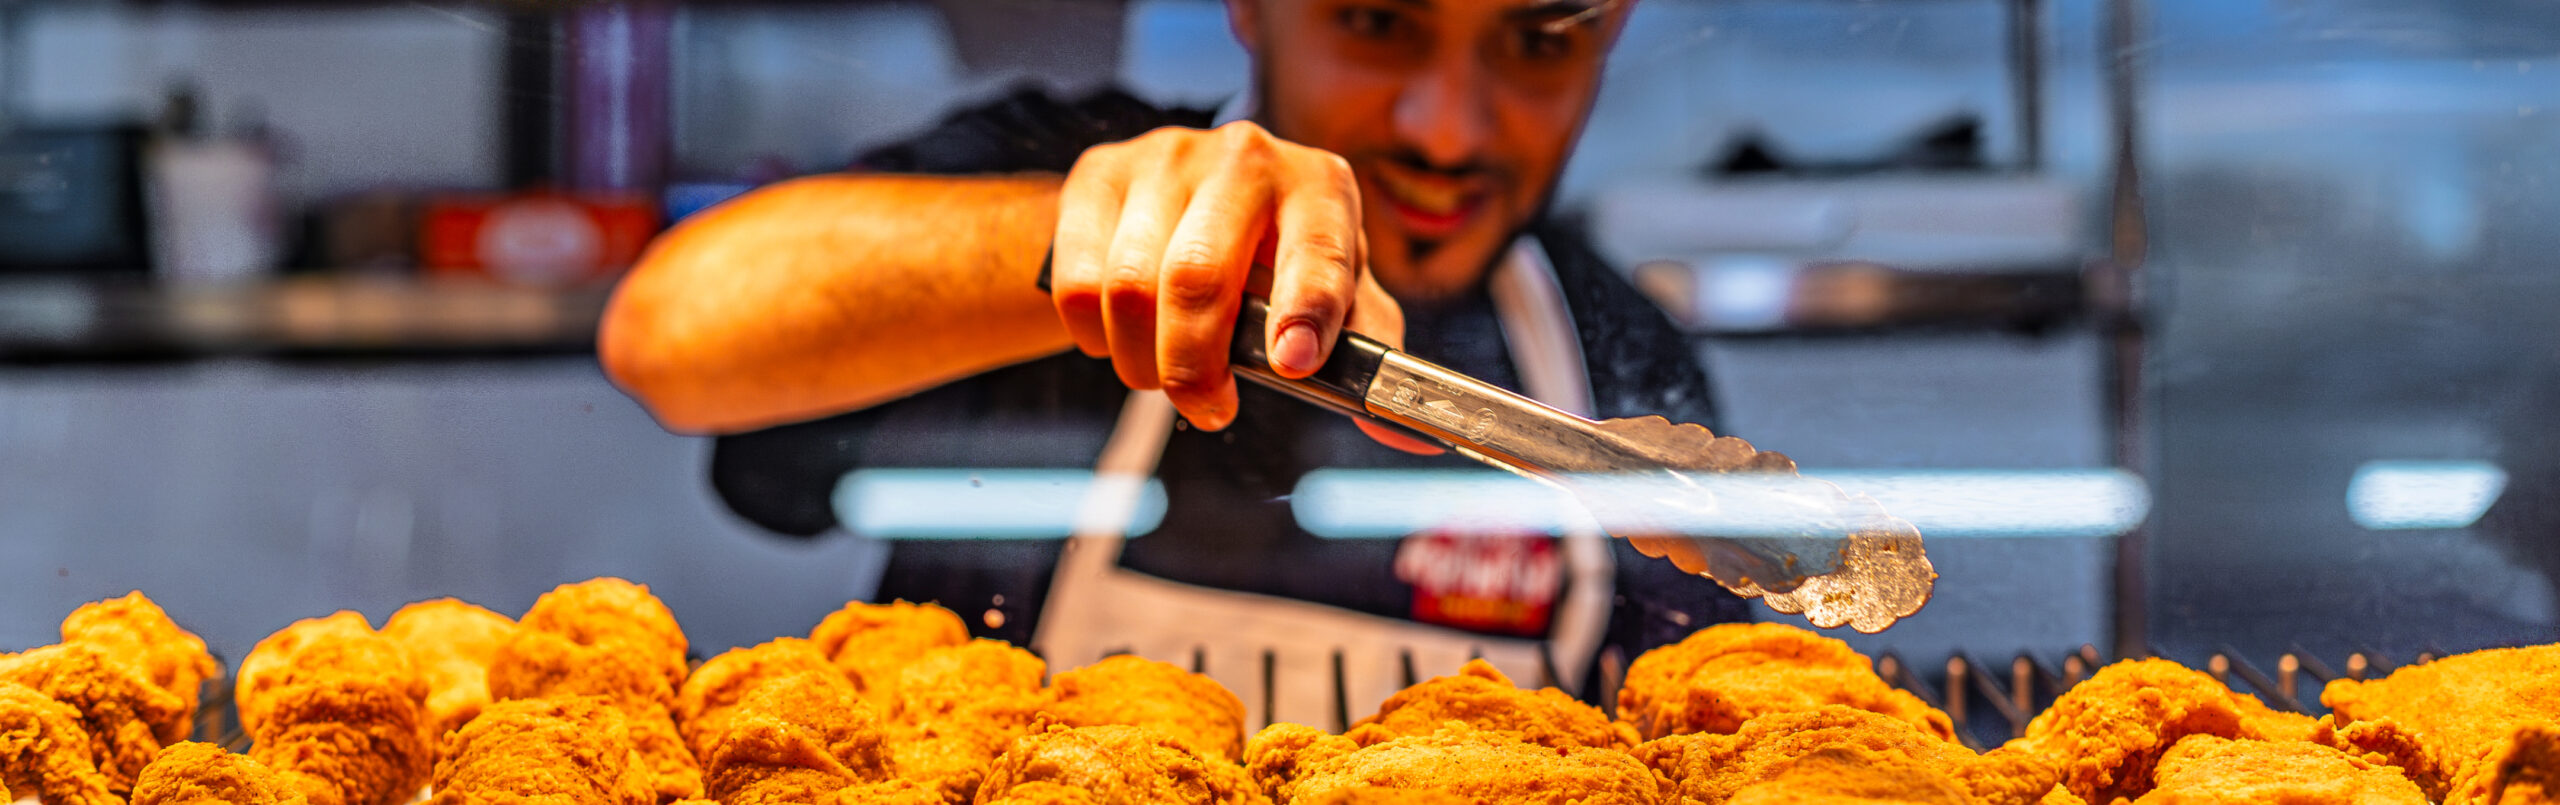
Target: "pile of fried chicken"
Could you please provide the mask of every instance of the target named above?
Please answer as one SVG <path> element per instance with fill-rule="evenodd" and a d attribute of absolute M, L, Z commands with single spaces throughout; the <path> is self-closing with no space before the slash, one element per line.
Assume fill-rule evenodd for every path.
<path fill-rule="evenodd" d="M 971 639 L 958 616 L 935 605 L 853 603 L 825 617 L 809 634 L 727 651 L 694 666 L 674 615 L 645 587 L 609 577 L 556 588 L 515 619 L 449 598 L 408 605 L 377 629 L 354 611 L 294 623 L 257 644 L 231 678 L 247 752 L 191 741 L 201 688 L 224 674 L 203 643 L 139 593 L 83 606 L 62 623 L 62 643 L 0 657 L 0 781 L 14 797 L 56 805 L 400 805 L 404 803 L 594 805 L 1367 805 L 1374 804 L 1731 805 L 1911 803 L 1969 805 L 2300 803 L 2511 805 L 2560 803 L 2560 645 L 2486 650 L 2404 668 L 2380 680 L 2331 682 L 2322 719 L 2278 711 L 2165 659 L 2118 662 L 2064 693 L 2015 740 L 1979 754 L 1958 742 L 1949 716 L 1879 678 L 1869 660 L 1838 640 L 1777 624 L 1712 626 L 1630 665 L 1613 716 L 1553 689 L 1525 690 L 1482 661 L 1402 690 L 1341 734 L 1284 722 L 1247 736 L 1242 702 L 1206 676 L 1127 655 L 1051 675 L 1041 658 L 1004 642 Z"/>

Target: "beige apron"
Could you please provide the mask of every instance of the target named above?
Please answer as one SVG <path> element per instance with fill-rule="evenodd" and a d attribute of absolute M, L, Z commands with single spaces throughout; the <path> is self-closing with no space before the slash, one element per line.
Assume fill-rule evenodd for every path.
<path fill-rule="evenodd" d="M 1566 687 L 1578 687 L 1585 662 L 1603 638 L 1613 595 L 1613 562 L 1604 537 L 1595 532 L 1566 533 L 1561 540 L 1566 593 L 1554 606 L 1548 642 L 1480 635 L 1295 600 L 1178 583 L 1126 570 L 1117 564 L 1126 526 L 1167 440 L 1176 413 L 1160 392 L 1133 392 L 1099 460 L 1076 532 L 1064 548 L 1033 642 L 1054 671 L 1072 668 L 1123 652 L 1200 669 L 1238 694 L 1246 706 L 1249 729 L 1273 722 L 1298 722 L 1340 731 L 1340 711 L 1357 720 L 1400 687 L 1408 654 L 1417 679 L 1452 673 L 1471 656 L 1481 656 L 1521 684 L 1533 684 L 1549 666 Z M 1589 416 L 1592 398 L 1581 348 L 1551 265 L 1536 240 L 1523 236 L 1495 269 L 1488 288 L 1527 395 L 1560 409 Z"/>

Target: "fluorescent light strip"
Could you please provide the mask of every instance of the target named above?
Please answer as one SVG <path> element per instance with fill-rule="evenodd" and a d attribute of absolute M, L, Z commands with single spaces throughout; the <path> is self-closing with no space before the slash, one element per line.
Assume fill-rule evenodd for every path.
<path fill-rule="evenodd" d="M 1592 528 L 1592 519 L 1566 492 L 1509 473 L 1475 470 L 1428 470 L 1422 471 L 1319 469 L 1302 477 L 1291 496 L 1291 509 L 1301 528 L 1326 538 L 1386 538 L 1437 529 L 1465 533 L 1540 532 Z"/>
<path fill-rule="evenodd" d="M 2457 529 L 2473 525 L 2501 496 L 2509 478 L 2502 468 L 2485 461 L 2436 461 L 2382 460 L 2365 462 L 2356 469 L 2347 488 L 2346 502 L 2350 515 L 2359 525 L 2372 530 Z"/>
<path fill-rule="evenodd" d="M 2111 537 L 2130 531 L 2146 519 L 2152 498 L 2141 477 L 2118 468 L 2053 470 L 1831 470 L 1806 473 L 1875 499 L 1888 513 L 1912 522 L 1928 537 Z"/>
<path fill-rule="evenodd" d="M 2151 499 L 2140 477 L 2118 469 L 2034 470 L 1829 470 L 1810 475 L 1876 499 L 1888 512 L 1914 523 L 1928 537 L 2109 537 L 2127 532 L 2146 518 Z M 1488 471 L 1407 471 L 1327 469 L 1307 474 L 1292 495 L 1292 509 L 1303 529 L 1328 538 L 1386 538 L 1427 530 L 1496 532 L 1553 531 L 1591 527 L 1592 518 L 1565 493 L 1515 476 Z M 1719 495 L 1718 485 L 1732 483 L 1730 499 L 1747 499 L 1768 491 L 1748 478 L 1709 476 L 1699 479 L 1706 495 Z M 1693 527 L 1706 534 L 1716 529 L 1713 517 L 1701 516 Z M 1746 515 L 1731 515 L 1745 529 L 1767 527 Z"/>
<path fill-rule="evenodd" d="M 1078 531 L 1115 530 L 1132 537 L 1153 531 L 1164 518 L 1168 500 L 1163 484 L 1154 478 L 1112 477 L 1099 479 L 1091 470 L 929 468 L 925 469 L 863 469 L 842 477 L 831 498 L 840 521 L 854 533 L 889 539 L 1025 539 L 1066 537 Z"/>

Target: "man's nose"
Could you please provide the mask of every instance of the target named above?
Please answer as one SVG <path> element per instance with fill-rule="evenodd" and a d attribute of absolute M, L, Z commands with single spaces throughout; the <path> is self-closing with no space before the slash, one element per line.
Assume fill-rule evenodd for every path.
<path fill-rule="evenodd" d="M 1434 165 L 1445 166 L 1468 164 L 1478 157 L 1491 128 L 1487 79 L 1476 60 L 1466 55 L 1453 53 L 1433 59 L 1424 70 L 1407 82 L 1393 112 L 1397 136 L 1406 145 L 1417 150 Z"/>

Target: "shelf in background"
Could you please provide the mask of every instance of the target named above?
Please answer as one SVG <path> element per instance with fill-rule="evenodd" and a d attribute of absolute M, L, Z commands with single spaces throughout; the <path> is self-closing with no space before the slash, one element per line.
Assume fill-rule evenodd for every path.
<path fill-rule="evenodd" d="M 612 289 L 609 284 L 550 289 L 510 287 L 490 283 L 401 277 L 309 276 L 218 286 L 177 286 L 132 279 L 0 277 L 0 361 L 100 360 L 231 355 L 370 355 L 453 356 L 592 352 L 596 327 Z"/>

